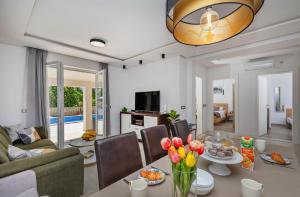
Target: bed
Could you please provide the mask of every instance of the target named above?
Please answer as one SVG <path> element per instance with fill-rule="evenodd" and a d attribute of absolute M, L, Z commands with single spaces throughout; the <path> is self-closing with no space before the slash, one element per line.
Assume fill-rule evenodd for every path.
<path fill-rule="evenodd" d="M 286 108 L 286 124 L 289 129 L 292 129 L 293 123 L 293 112 L 292 108 Z"/>
<path fill-rule="evenodd" d="M 228 104 L 226 103 L 215 103 L 213 104 L 214 112 L 214 124 L 219 124 L 227 120 L 228 112 Z"/>

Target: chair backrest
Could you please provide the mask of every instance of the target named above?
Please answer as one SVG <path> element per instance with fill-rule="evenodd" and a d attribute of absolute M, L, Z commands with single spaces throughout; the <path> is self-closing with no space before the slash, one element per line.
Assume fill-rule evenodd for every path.
<path fill-rule="evenodd" d="M 143 167 L 142 161 L 140 153 L 140 149 L 138 144 L 138 140 L 135 132 L 132 132 L 124 134 L 97 140 L 95 142 L 95 149 L 97 165 L 99 184 L 99 188 L 100 190 L 109 185 L 125 177 Z"/>
<path fill-rule="evenodd" d="M 146 161 L 147 165 L 157 160 L 166 155 L 167 155 L 167 151 L 163 150 L 160 143 L 161 139 L 165 137 L 169 137 L 167 129 L 165 125 L 159 125 L 157 126 L 156 126 L 148 128 L 141 130 L 141 134 L 145 156 Z"/>
<path fill-rule="evenodd" d="M 173 138 L 174 137 L 180 137 L 182 140 L 184 145 L 188 144 L 187 143 L 187 137 L 190 133 L 190 129 L 188 125 L 187 120 L 181 120 L 177 121 L 171 124 L 171 129 Z"/>

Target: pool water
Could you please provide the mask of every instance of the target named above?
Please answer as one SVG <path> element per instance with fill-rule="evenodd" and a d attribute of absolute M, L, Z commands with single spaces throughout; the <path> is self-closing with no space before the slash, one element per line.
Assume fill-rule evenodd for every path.
<path fill-rule="evenodd" d="M 64 123 L 80 122 L 83 122 L 83 115 L 77 115 L 73 116 L 64 116 Z M 57 124 L 57 117 L 50 117 L 50 125 L 54 125 Z M 103 116 L 101 115 L 99 115 L 98 118 L 98 120 L 103 120 Z M 93 118 L 93 122 L 96 118 L 96 114 L 93 114 L 92 116 Z"/>

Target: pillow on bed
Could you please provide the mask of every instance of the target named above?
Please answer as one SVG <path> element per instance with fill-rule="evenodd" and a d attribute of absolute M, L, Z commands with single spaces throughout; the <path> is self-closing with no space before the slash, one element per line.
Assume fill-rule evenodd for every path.
<path fill-rule="evenodd" d="M 214 107 L 214 111 L 219 111 L 219 107 Z"/>
<path fill-rule="evenodd" d="M 220 112 L 221 111 L 224 111 L 224 107 L 219 107 Z"/>

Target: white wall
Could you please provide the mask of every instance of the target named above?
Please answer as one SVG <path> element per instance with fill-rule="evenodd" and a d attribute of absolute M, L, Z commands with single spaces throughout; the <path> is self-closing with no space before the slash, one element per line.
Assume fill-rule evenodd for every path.
<path fill-rule="evenodd" d="M 111 110 L 111 119 L 112 133 L 115 134 L 119 133 L 120 125 L 120 111 L 122 107 L 126 107 L 130 110 L 134 110 L 135 104 L 135 92 L 152 91 L 160 91 L 160 110 L 163 111 L 163 106 L 166 105 L 169 112 L 172 109 L 177 111 L 181 115 L 180 118 L 185 119 L 187 115 L 187 109 L 181 109 L 181 106 L 187 106 L 187 69 L 186 62 L 180 57 L 174 57 L 159 61 L 130 68 L 125 70 L 113 67 L 110 67 L 110 88 Z"/>
<path fill-rule="evenodd" d="M 26 84 L 26 76 L 25 72 L 26 60 L 26 50 L 24 47 L 20 47 L 3 44 L 0 43 L 0 94 L 1 92 L 0 101 L 0 125 L 11 125 L 16 124 L 23 123 L 24 114 L 21 113 L 22 108 L 24 108 L 25 99 L 24 94 L 26 90 L 23 85 Z"/>
<path fill-rule="evenodd" d="M 274 91 L 276 87 L 280 87 L 281 89 L 281 105 L 285 105 L 285 109 L 288 108 L 292 108 L 293 91 L 293 87 L 292 80 L 293 80 L 292 73 L 282 73 L 284 74 L 280 74 L 268 75 L 268 86 L 269 91 L 268 100 L 270 107 L 270 113 L 271 123 L 274 124 L 281 124 L 285 125 L 286 123 L 286 111 L 282 112 L 276 112 L 275 109 L 275 91 Z"/>
<path fill-rule="evenodd" d="M 234 111 L 233 110 L 233 89 L 234 79 L 226 79 L 222 80 L 217 80 L 213 81 L 213 87 L 222 87 L 224 91 L 224 94 L 218 94 L 214 93 L 213 98 L 214 103 L 227 103 L 228 105 L 228 112 Z"/>

